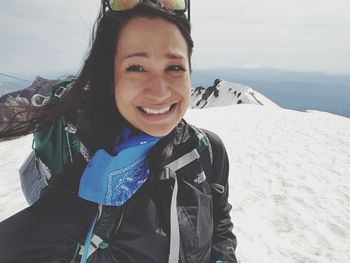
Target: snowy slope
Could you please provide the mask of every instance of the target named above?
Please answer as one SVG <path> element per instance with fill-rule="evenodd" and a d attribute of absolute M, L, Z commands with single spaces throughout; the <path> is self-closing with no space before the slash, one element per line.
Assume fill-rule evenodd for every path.
<path fill-rule="evenodd" d="M 0 142 L 0 221 L 15 213 L 21 209 L 27 206 L 26 200 L 22 194 L 20 184 L 20 179 L 18 174 L 18 170 L 24 161 L 31 151 L 32 140 L 32 136 L 27 136 L 16 140 L 3 142 Z"/>
<path fill-rule="evenodd" d="M 192 90 L 191 95 L 191 101 L 189 107 L 193 109 L 201 109 L 210 107 L 227 106 L 237 104 L 254 104 L 267 106 L 272 107 L 279 107 L 278 105 L 261 94 L 249 87 L 241 84 L 229 82 L 224 80 L 216 79 L 211 87 L 204 88 L 200 86 Z"/>
<path fill-rule="evenodd" d="M 220 135 L 226 145 L 230 158 L 230 198 L 233 208 L 231 215 L 236 226 L 235 230 L 239 241 L 237 253 L 241 262 L 292 263 L 330 262 L 345 263 L 350 262 L 350 143 L 350 119 L 322 112 L 303 113 L 295 111 L 252 105 L 241 105 L 237 107 L 222 107 L 213 109 L 193 110 L 187 114 L 187 119 L 201 127 L 207 127 Z"/>
<path fill-rule="evenodd" d="M 238 238 L 237 255 L 241 263 L 346 263 L 350 262 L 350 131 L 350 119 L 322 112 L 301 112 L 257 105 L 240 105 L 236 106 L 211 108 L 199 110 L 189 110 L 185 117 L 189 122 L 216 132 L 222 139 L 226 145 L 230 160 L 230 201 L 233 206 L 231 215 L 235 224 L 234 231 Z M 0 221 L 26 206 L 24 199 L 20 191 L 19 182 L 16 170 L 30 150 L 31 138 L 25 137 L 15 141 L 0 143 Z"/>

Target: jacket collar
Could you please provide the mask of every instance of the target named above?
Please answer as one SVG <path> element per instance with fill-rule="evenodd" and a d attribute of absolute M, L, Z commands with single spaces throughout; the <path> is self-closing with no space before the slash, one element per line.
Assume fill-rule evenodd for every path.
<path fill-rule="evenodd" d="M 167 164 L 193 150 L 198 144 L 199 140 L 193 128 L 183 119 L 182 119 L 169 135 L 166 136 L 159 142 L 161 151 L 168 147 L 169 154 L 164 158 L 160 158 L 164 160 L 158 163 L 161 167 Z M 82 113 L 80 113 L 75 124 L 77 128 L 76 135 L 81 142 L 88 151 L 91 157 L 98 149 L 97 143 L 99 138 L 93 132 L 93 130 L 87 117 Z"/>
<path fill-rule="evenodd" d="M 149 163 L 152 173 L 155 177 L 152 178 L 156 179 L 160 179 L 165 167 L 185 155 L 193 151 L 197 147 L 199 140 L 194 129 L 183 119 L 174 129 L 171 133 L 160 140 L 152 149 L 149 156 Z"/>
<path fill-rule="evenodd" d="M 165 165 L 192 151 L 192 150 L 198 146 L 199 140 L 193 128 L 183 119 L 171 133 L 172 139 L 171 143 L 172 147 L 172 153 L 170 157 L 165 160 L 162 164 Z"/>

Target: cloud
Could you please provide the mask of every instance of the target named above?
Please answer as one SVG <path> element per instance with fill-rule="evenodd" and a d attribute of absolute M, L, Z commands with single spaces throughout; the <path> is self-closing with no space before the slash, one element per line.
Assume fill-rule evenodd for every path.
<path fill-rule="evenodd" d="M 194 67 L 223 67 L 241 63 L 254 64 L 271 67 L 283 67 L 288 69 L 350 72 L 350 65 L 348 61 L 350 54 L 350 46 L 345 43 L 350 43 L 350 17 L 347 13 L 350 8 L 350 1 L 346 0 L 293 0 L 215 0 L 196 0 L 191 2 L 192 10 L 193 37 L 195 41 Z M 88 45 L 92 24 L 99 9 L 100 0 L 62 0 L 58 1 L 36 0 L 12 0 L 10 1 L 0 1 L 0 72 L 28 71 L 73 69 L 79 66 Z"/>
<path fill-rule="evenodd" d="M 192 14 L 193 28 L 193 33 L 195 40 L 195 65 L 202 67 L 227 66 L 237 63 L 250 63 L 270 67 L 280 67 L 299 70 L 317 70 L 335 72 L 350 73 L 350 65 L 346 62 L 350 56 L 350 46 L 344 43 L 350 43 L 350 17 L 347 12 L 350 8 L 350 2 L 346 0 L 336 0 L 332 1 L 324 0 L 296 0 L 292 1 L 286 0 L 219 0 L 214 2 L 207 0 L 192 1 L 193 10 Z"/>
<path fill-rule="evenodd" d="M 91 32 L 91 27 L 98 10 L 99 2 L 75 0 L 71 1 L 66 0 L 54 1 L 32 0 L 21 1 L 16 0 L 5 2 L 0 2 L 0 32 L 1 36 L 0 47 L 0 72 L 41 71 L 60 71 L 69 68 L 73 70 L 79 67 L 80 62 L 86 50 Z"/>

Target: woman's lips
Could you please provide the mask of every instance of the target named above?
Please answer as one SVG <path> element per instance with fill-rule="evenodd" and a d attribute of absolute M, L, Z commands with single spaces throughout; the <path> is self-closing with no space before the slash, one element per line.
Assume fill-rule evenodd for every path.
<path fill-rule="evenodd" d="M 178 104 L 176 103 L 169 105 L 160 109 L 153 109 L 149 107 L 137 107 L 142 116 L 143 117 L 149 120 L 153 121 L 166 119 L 166 118 L 170 117 L 175 110 Z"/>

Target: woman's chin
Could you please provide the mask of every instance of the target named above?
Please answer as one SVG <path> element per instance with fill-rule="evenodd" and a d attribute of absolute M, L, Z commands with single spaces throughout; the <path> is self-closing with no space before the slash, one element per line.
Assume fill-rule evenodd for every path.
<path fill-rule="evenodd" d="M 154 128 L 150 128 L 142 129 L 143 132 L 151 136 L 158 137 L 163 137 L 168 135 L 176 126 L 172 127 Z"/>

